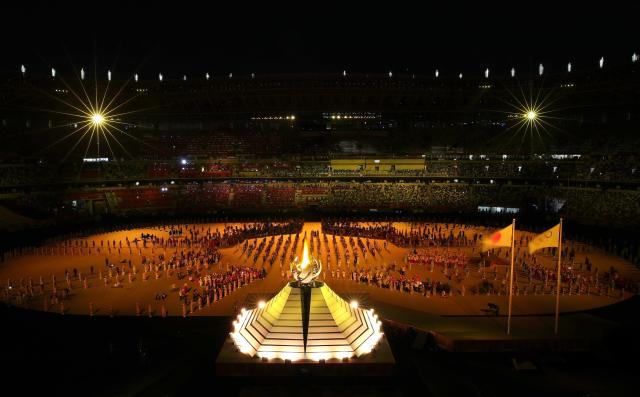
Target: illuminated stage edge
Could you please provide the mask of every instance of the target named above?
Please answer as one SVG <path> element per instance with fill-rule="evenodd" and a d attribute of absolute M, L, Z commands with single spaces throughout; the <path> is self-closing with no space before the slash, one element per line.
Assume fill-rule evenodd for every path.
<path fill-rule="evenodd" d="M 390 376 L 394 375 L 395 361 L 389 345 L 380 328 L 381 324 L 373 310 L 362 309 L 346 302 L 322 282 L 299 286 L 296 281 L 288 284 L 274 297 L 261 307 L 249 310 L 242 310 L 234 324 L 234 330 L 226 340 L 216 361 L 216 374 L 222 376 L 295 376 L 302 373 L 320 376 Z M 305 349 L 305 302 L 308 309 L 307 343 Z"/>
<path fill-rule="evenodd" d="M 293 282 L 287 285 L 262 308 L 241 311 L 234 323 L 234 331 L 231 336 L 240 352 L 249 356 L 271 360 L 278 359 L 294 362 L 303 360 L 314 361 L 360 357 L 371 352 L 382 336 L 381 323 L 372 309 L 366 310 L 350 305 L 323 283 L 314 281 L 312 285 Z"/>
<path fill-rule="evenodd" d="M 326 364 L 338 364 L 342 366 L 351 362 L 368 362 L 372 364 L 377 361 L 375 355 L 370 355 L 384 337 L 381 331 L 381 323 L 373 309 L 366 310 L 359 307 L 357 302 L 348 303 L 322 282 L 316 280 L 322 271 L 322 265 L 320 261 L 310 256 L 307 243 L 305 240 L 302 260 L 295 259 L 291 264 L 291 273 L 295 281 L 289 283 L 267 302 L 260 302 L 256 308 L 248 310 L 243 308 L 233 323 L 234 330 L 230 334 L 233 349 L 226 342 L 217 361 L 218 371 L 223 363 L 239 365 L 243 362 L 245 366 L 252 363 L 265 364 L 279 364 L 289 365 L 293 363 L 309 365 Z M 393 357 L 389 348 L 384 356 L 384 363 L 393 363 Z M 384 346 L 389 347 L 385 339 Z M 369 354 L 371 358 L 364 360 Z"/>

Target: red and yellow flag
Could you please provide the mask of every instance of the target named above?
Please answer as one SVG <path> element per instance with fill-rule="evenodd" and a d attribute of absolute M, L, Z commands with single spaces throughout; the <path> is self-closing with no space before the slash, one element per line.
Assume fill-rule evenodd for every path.
<path fill-rule="evenodd" d="M 530 241 L 528 246 L 530 254 L 540 249 L 550 247 L 558 247 L 560 239 L 560 224 L 559 224 L 540 234 Z"/>
<path fill-rule="evenodd" d="M 482 241 L 482 251 L 486 251 L 494 248 L 503 247 L 511 247 L 512 243 L 513 229 L 513 224 L 512 224 L 494 233 Z"/>

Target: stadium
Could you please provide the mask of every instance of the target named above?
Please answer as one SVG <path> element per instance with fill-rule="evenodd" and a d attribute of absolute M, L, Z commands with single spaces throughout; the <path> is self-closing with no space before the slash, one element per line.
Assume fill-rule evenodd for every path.
<path fill-rule="evenodd" d="M 485 63 L 470 61 L 430 68 L 384 68 L 281 72 L 238 71 L 178 72 L 183 63 L 127 68 L 105 63 L 62 62 L 52 54 L 45 64 L 25 61 L 0 70 L 0 281 L 5 355 L 14 364 L 16 386 L 39 378 L 44 392 L 80 394 L 181 395 L 209 389 L 232 395 L 293 394 L 306 390 L 313 394 L 409 395 L 420 389 L 428 395 L 490 394 L 495 395 L 632 395 L 640 281 L 640 163 L 637 131 L 640 127 L 640 51 L 631 46 L 603 53 L 581 50 L 579 61 L 557 54 L 520 61 L 505 53 Z"/>

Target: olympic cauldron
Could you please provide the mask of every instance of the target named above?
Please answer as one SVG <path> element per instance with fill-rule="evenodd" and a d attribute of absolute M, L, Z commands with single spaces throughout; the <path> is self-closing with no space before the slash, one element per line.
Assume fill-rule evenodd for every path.
<path fill-rule="evenodd" d="M 301 261 L 296 257 L 290 267 L 294 281 L 290 282 L 271 299 L 251 310 L 242 309 L 233 324 L 234 330 L 230 335 L 240 352 L 252 357 L 256 356 L 265 359 L 278 359 L 286 361 L 300 361 L 343 360 L 363 356 L 372 351 L 382 337 L 381 323 L 372 309 L 365 310 L 347 302 L 330 289 L 327 284 L 317 279 L 323 270 L 321 261 L 311 256 L 305 240 Z"/>

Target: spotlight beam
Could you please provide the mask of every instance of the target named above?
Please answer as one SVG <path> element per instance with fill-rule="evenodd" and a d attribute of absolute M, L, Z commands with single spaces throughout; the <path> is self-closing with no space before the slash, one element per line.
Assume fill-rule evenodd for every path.
<path fill-rule="evenodd" d="M 111 131 L 107 130 L 106 131 L 115 141 L 122 149 L 131 159 L 134 159 L 134 157 L 123 145 L 120 141 Z"/>
<path fill-rule="evenodd" d="M 85 126 L 85 131 L 76 142 L 72 147 L 65 155 L 62 159 L 62 162 L 64 162 L 75 149 L 89 132 L 90 130 L 90 126 Z"/>
<path fill-rule="evenodd" d="M 91 133 L 88 140 L 83 157 L 84 158 L 88 157 L 87 156 L 88 151 L 94 136 L 95 131 L 97 127 L 94 124 L 91 128 Z M 83 160 L 80 164 L 80 168 L 77 175 L 76 180 L 77 182 L 80 178 L 80 176 L 84 166 L 84 162 Z"/>
<path fill-rule="evenodd" d="M 129 77 L 120 88 L 116 93 L 110 100 L 104 108 L 108 109 L 130 83 L 132 78 L 130 77 Z M 133 96 L 136 97 L 140 94 Z"/>
<path fill-rule="evenodd" d="M 85 103 L 70 85 L 61 77 L 60 76 L 60 80 L 63 84 L 76 98 L 86 109 L 89 113 L 93 112 L 93 109 Z"/>
<path fill-rule="evenodd" d="M 105 100 L 106 99 L 111 80 L 109 79 L 108 78 L 107 83 L 107 84 L 103 93 L 102 101 L 101 102 L 99 108 L 99 112 L 103 112 L 104 108 L 103 107 Z M 121 49 L 120 45 L 117 51 L 115 58 L 112 64 L 112 69 L 115 71 L 117 67 L 118 62 Z M 97 79 L 97 74 L 96 77 Z"/>
<path fill-rule="evenodd" d="M 111 119 L 122 116 L 137 113 L 143 112 L 148 110 L 157 109 L 161 107 L 159 106 L 152 106 L 150 107 L 144 108 L 125 112 L 113 114 L 112 112 L 107 112 L 102 115 L 107 116 Z"/>
<path fill-rule="evenodd" d="M 101 125 L 100 128 L 102 132 L 105 139 L 104 139 L 115 162 L 119 172 L 122 173 L 122 170 L 120 164 L 121 163 L 116 160 L 116 156 L 114 150 L 113 150 L 109 141 L 109 139 L 106 139 L 106 134 L 104 133 L 109 131 L 107 130 L 105 130 Z"/>
<path fill-rule="evenodd" d="M 66 47 L 64 47 L 65 52 L 67 56 L 67 59 L 72 68 L 74 72 L 74 74 L 77 78 L 81 88 L 83 92 L 86 99 L 86 103 L 91 104 L 91 100 L 79 72 L 77 68 L 73 62 L 69 53 Z M 85 101 L 81 100 L 79 101 L 85 103 L 83 102 Z"/>
<path fill-rule="evenodd" d="M 514 138 L 519 138 L 521 144 L 518 150 L 522 149 L 524 143 L 528 138 L 532 152 L 539 143 L 544 148 L 547 139 L 554 140 L 555 138 L 549 129 L 562 131 L 562 129 L 554 125 L 549 121 L 556 120 L 567 120 L 566 118 L 554 116 L 554 113 L 567 109 L 553 106 L 561 99 L 556 88 L 542 88 L 535 90 L 531 85 L 527 94 L 519 82 L 513 91 L 507 86 L 503 87 L 509 96 L 496 96 L 497 100 L 505 105 L 507 109 L 511 108 L 513 111 L 487 109 L 488 112 L 494 112 L 506 114 L 507 128 L 494 135 L 487 142 L 491 142 L 501 148 L 504 145 L 510 146 Z M 515 95 L 516 90 L 520 91 L 520 95 Z M 572 135 L 563 130 L 566 135 Z M 510 96 L 512 101 L 507 100 Z"/>
<path fill-rule="evenodd" d="M 59 139 L 47 146 L 41 149 L 41 150 L 37 152 L 35 152 L 39 154 L 60 143 L 77 133 L 87 128 L 88 128 L 88 122 L 83 122 L 84 124 L 73 131 L 71 132 Z"/>
<path fill-rule="evenodd" d="M 91 92 L 91 81 L 90 77 L 84 81 L 66 47 L 63 46 L 64 52 L 74 74 L 71 80 L 65 79 L 61 76 L 57 76 L 56 81 L 69 91 L 66 95 L 53 92 L 49 89 L 42 89 L 33 85 L 28 80 L 24 81 L 33 91 L 50 99 L 49 103 L 56 102 L 49 109 L 37 108 L 36 110 L 70 117 L 59 117 L 54 120 L 60 124 L 41 130 L 46 131 L 60 130 L 65 127 L 74 126 L 73 131 L 61 130 L 61 134 L 52 138 L 39 153 L 71 139 L 74 141 L 69 151 L 64 147 L 65 155 L 59 160 L 63 162 L 76 151 L 81 151 L 80 146 L 87 145 L 83 153 L 93 154 L 96 149 L 100 153 L 105 151 L 99 147 L 105 140 L 109 150 L 105 152 L 115 156 L 121 149 L 128 157 L 135 158 L 127 149 L 129 142 L 119 139 L 118 135 L 122 134 L 156 151 L 160 149 L 127 132 L 125 126 L 135 125 L 115 118 L 147 110 L 134 108 L 129 104 L 141 94 L 126 89 L 131 86 L 132 75 L 122 83 L 111 85 L 109 76 L 106 83 L 102 84 L 97 68 L 97 46 L 94 39 L 93 52 L 94 50 L 93 64 L 94 70 L 93 83 L 94 93 Z M 110 71 L 115 71 L 121 54 L 121 48 L 118 48 L 115 58 L 110 66 Z M 148 53 L 136 68 L 136 72 L 148 59 Z M 113 146 L 109 140 L 117 141 Z M 42 59 L 47 65 L 51 62 Z M 90 70 L 90 64 L 84 68 Z M 160 107 L 155 106 L 148 109 Z"/>
<path fill-rule="evenodd" d="M 58 97 L 54 95 L 51 94 L 45 90 L 40 89 L 28 83 L 27 83 L 33 90 L 41 93 L 75 110 L 86 116 L 88 116 L 90 113 L 87 112 Z"/>
<path fill-rule="evenodd" d="M 116 110 L 127 104 L 142 94 L 137 94 L 132 97 L 120 103 L 111 109 L 109 109 L 105 110 L 104 114 L 107 116 L 115 117 L 119 115 L 125 114 L 127 113 L 123 113 L 114 115 L 112 113 Z"/>

